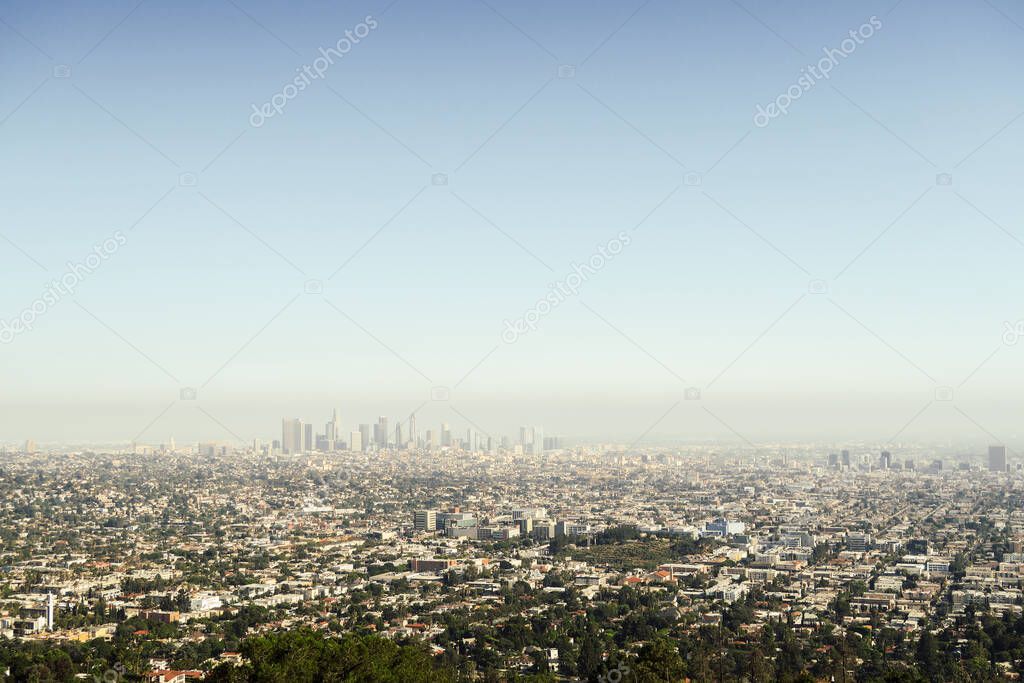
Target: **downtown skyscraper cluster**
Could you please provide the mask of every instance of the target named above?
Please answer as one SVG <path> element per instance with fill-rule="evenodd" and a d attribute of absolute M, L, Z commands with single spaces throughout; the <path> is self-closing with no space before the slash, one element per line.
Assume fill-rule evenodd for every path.
<path fill-rule="evenodd" d="M 463 435 L 454 434 L 449 423 L 441 423 L 439 429 L 431 428 L 419 433 L 415 414 L 410 414 L 406 420 L 397 421 L 392 430 L 388 416 L 379 416 L 375 423 L 359 423 L 345 435 L 340 422 L 338 410 L 335 409 L 330 420 L 326 423 L 322 432 L 315 432 L 313 423 L 308 423 L 299 418 L 283 418 L 280 441 L 274 440 L 266 450 L 271 453 L 292 454 L 315 452 L 373 452 L 391 450 L 424 450 L 431 451 L 447 449 L 471 452 L 495 453 L 499 450 L 525 454 L 537 454 L 561 448 L 561 440 L 557 437 L 545 437 L 542 427 L 520 426 L 518 441 L 504 437 L 496 438 L 470 426 Z"/>

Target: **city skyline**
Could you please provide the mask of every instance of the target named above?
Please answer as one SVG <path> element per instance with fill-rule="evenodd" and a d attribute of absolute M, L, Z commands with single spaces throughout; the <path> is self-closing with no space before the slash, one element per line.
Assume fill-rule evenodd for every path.
<path fill-rule="evenodd" d="M 1024 681 L 1024 295 L 1020 152 L 1024 147 L 1024 0 L 882 0 L 795 2 L 664 0 L 109 0 L 104 3 L 10 0 L 0 5 L 0 500 L 0 680 L 201 683 L 732 683 Z"/>

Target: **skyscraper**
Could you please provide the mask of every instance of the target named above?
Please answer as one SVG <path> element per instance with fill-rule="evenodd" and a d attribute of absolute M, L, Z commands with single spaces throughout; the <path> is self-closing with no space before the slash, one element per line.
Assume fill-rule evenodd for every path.
<path fill-rule="evenodd" d="M 389 434 L 388 419 L 385 415 L 378 418 L 378 428 L 379 426 L 377 444 L 378 448 L 383 449 L 387 448 Z"/>
<path fill-rule="evenodd" d="M 287 418 L 282 420 L 282 436 L 281 447 L 283 452 L 287 454 L 292 454 L 301 452 L 303 427 L 302 422 L 298 418 L 288 419 Z"/>
<path fill-rule="evenodd" d="M 988 467 L 991 472 L 1003 472 L 1007 471 L 1007 467 L 1006 446 L 995 445 L 989 447 L 988 456 Z"/>
<path fill-rule="evenodd" d="M 369 448 L 371 431 L 370 428 L 370 424 L 359 424 L 360 441 L 361 447 L 359 450 L 365 451 Z"/>
<path fill-rule="evenodd" d="M 309 452 L 315 450 L 316 445 L 314 439 L 313 428 L 313 424 L 303 424 L 303 433 L 302 452 Z"/>
<path fill-rule="evenodd" d="M 418 435 L 416 427 L 416 417 L 414 413 L 410 414 L 409 421 L 409 440 L 412 444 L 414 448 L 418 446 Z"/>
<path fill-rule="evenodd" d="M 879 463 L 880 469 L 886 470 L 890 469 L 892 464 L 892 460 L 891 453 L 887 451 L 882 451 L 881 454 Z"/>
<path fill-rule="evenodd" d="M 342 439 L 342 435 L 338 413 L 338 409 L 334 408 L 332 418 L 326 425 L 325 432 L 325 436 L 330 450 L 335 450 L 337 447 L 336 443 Z"/>
<path fill-rule="evenodd" d="M 352 431 L 350 435 L 350 451 L 358 452 L 363 450 L 362 436 L 363 436 L 361 429 L 360 431 Z"/>
<path fill-rule="evenodd" d="M 421 531 L 435 531 L 437 528 L 437 510 L 416 510 L 414 513 L 414 529 Z"/>

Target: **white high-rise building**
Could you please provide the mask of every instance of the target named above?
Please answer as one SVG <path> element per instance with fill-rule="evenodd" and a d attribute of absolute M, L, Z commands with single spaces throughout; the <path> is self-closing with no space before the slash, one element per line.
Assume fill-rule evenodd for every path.
<path fill-rule="evenodd" d="M 991 472 L 1005 472 L 1007 468 L 1006 446 L 990 446 L 988 453 L 988 467 Z"/>
<path fill-rule="evenodd" d="M 325 431 L 325 437 L 329 450 L 337 450 L 337 442 L 341 440 L 342 436 L 339 418 L 336 407 L 333 411 L 332 419 L 326 424 Z"/>
<path fill-rule="evenodd" d="M 296 454 L 302 452 L 303 432 L 304 432 L 302 420 L 295 418 L 289 419 L 285 418 L 282 424 L 282 440 L 281 444 L 282 452 L 288 454 Z"/>
<path fill-rule="evenodd" d="M 358 452 L 363 450 L 362 437 L 362 432 L 357 430 L 350 433 L 350 440 L 349 449 L 352 451 Z"/>
<path fill-rule="evenodd" d="M 414 513 L 414 529 L 422 531 L 435 531 L 437 528 L 437 510 L 416 510 Z"/>

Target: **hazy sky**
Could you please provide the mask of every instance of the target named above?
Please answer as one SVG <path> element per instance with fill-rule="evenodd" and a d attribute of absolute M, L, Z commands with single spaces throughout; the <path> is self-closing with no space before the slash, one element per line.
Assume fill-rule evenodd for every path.
<path fill-rule="evenodd" d="M 277 437 L 283 415 L 321 422 L 339 405 L 345 427 L 419 407 L 435 385 L 451 387 L 451 400 L 429 404 L 421 419 L 509 434 L 521 423 L 544 424 L 548 433 L 765 439 L 779 436 L 898 439 L 937 434 L 1016 444 L 1024 401 L 1024 344 L 1004 343 L 1004 323 L 1023 320 L 1021 153 L 1024 146 L 1024 9 L 1010 0 L 866 2 L 558 2 L 458 0 L 439 2 L 114 1 L 100 4 L 14 1 L 0 8 L 0 269 L 0 317 L 10 322 L 99 246 L 99 265 L 75 275 L 75 292 L 38 303 L 32 329 L 7 334 L 0 346 L 0 440 L 195 439 Z M 502 332 L 613 240 L 622 247 L 511 344 Z M 784 115 L 755 121 L 755 114 L 792 88 L 799 94 Z M 827 79 L 806 75 L 828 49 L 835 60 Z M 253 127 L 253 109 L 274 101 L 280 110 Z M 198 401 L 178 401 L 181 387 L 198 387 Z M 682 401 L 685 387 L 701 388 L 701 401 Z M 319 50 L 335 49 L 345 47 L 326 67 Z M 952 387 L 953 401 L 934 400 L 940 387 Z"/>

